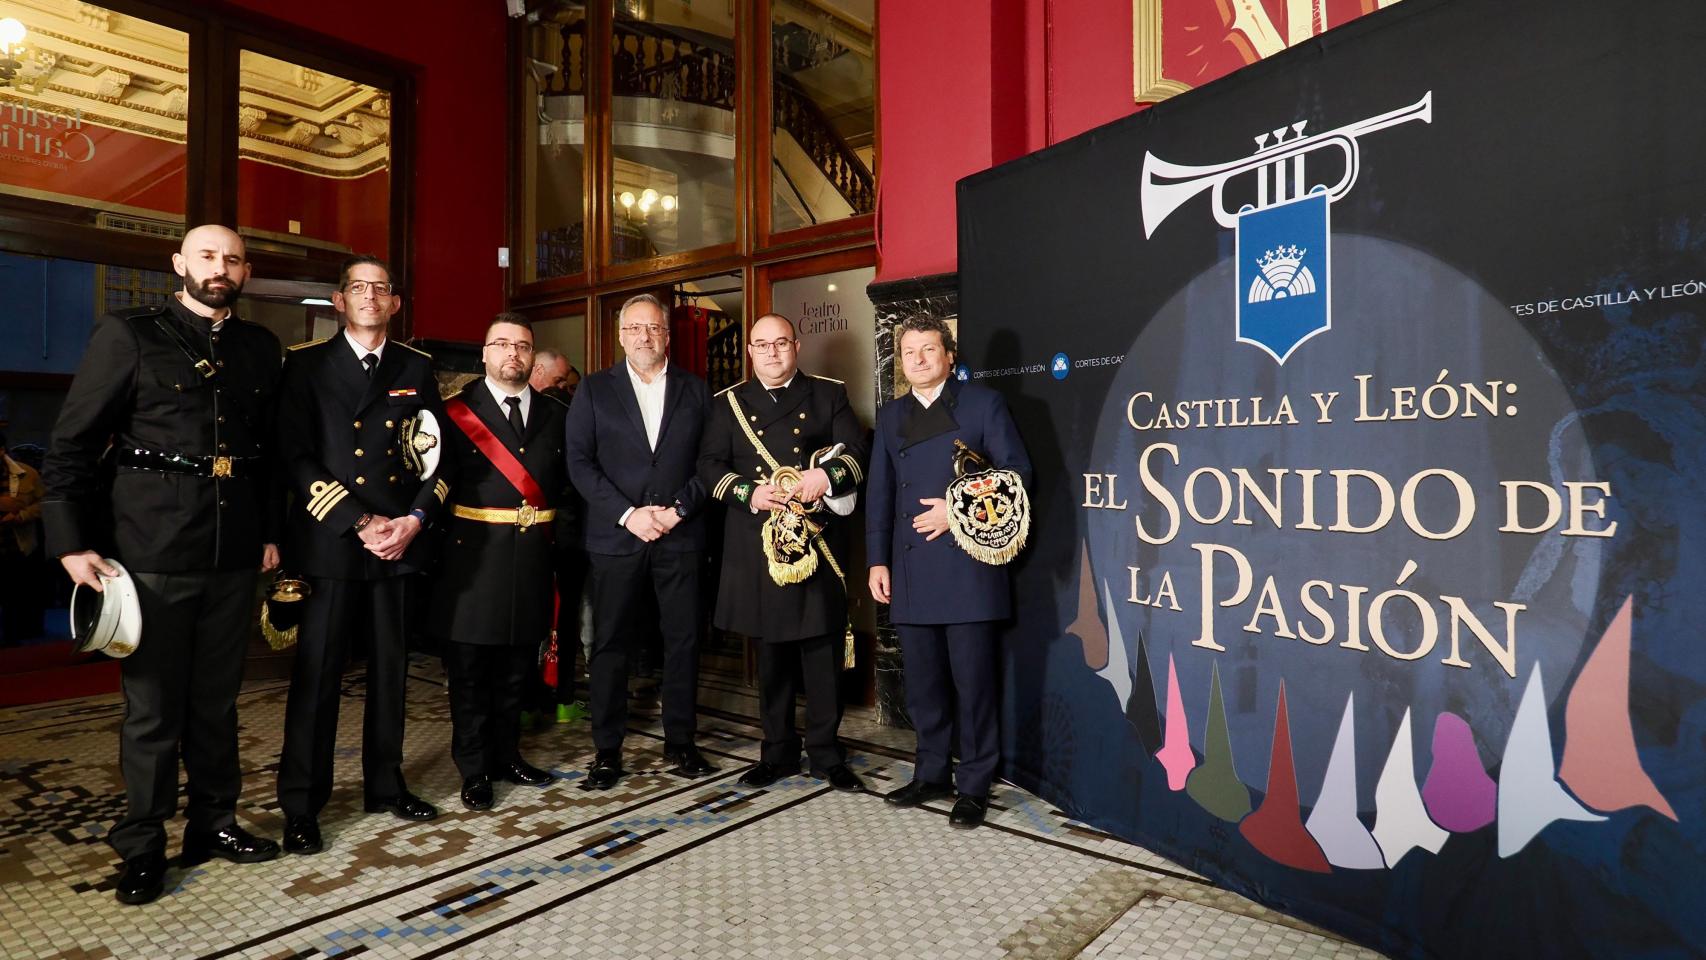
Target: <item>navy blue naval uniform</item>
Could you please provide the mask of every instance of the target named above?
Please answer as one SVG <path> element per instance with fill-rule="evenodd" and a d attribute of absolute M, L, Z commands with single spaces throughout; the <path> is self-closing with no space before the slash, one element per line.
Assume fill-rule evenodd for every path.
<path fill-rule="evenodd" d="M 927 408 L 910 394 L 882 405 L 878 414 L 869 472 L 867 523 L 868 563 L 889 566 L 891 582 L 890 616 L 902 645 L 907 706 L 917 734 L 916 779 L 938 785 L 953 779 L 961 795 L 987 797 L 999 757 L 996 660 L 998 624 L 1011 615 L 1010 571 L 972 558 L 946 533 L 929 542 L 911 526 L 913 518 L 926 510 L 919 500 L 943 497 L 954 476 L 954 441 L 958 439 L 1000 468 L 1016 471 L 1029 488 L 1031 463 L 1003 398 L 993 390 L 949 378 L 935 401 Z M 951 737 L 958 724 L 960 765 L 955 771 L 950 760 Z"/>
<path fill-rule="evenodd" d="M 429 525 L 441 510 L 450 489 L 440 477 L 419 478 L 409 470 L 397 436 L 402 420 L 429 409 L 442 426 L 445 421 L 429 354 L 387 338 L 370 374 L 345 332 L 288 349 L 283 369 L 277 427 L 279 453 L 291 498 L 284 566 L 309 582 L 286 708 L 284 739 L 277 781 L 280 807 L 288 818 L 317 817 L 332 795 L 337 724 L 344 666 L 359 637 L 367 639 L 368 653 L 362 759 L 367 800 L 394 797 L 406 790 L 402 772 L 406 661 L 405 642 L 413 615 L 411 575 L 425 569 L 429 548 L 427 536 L 417 536 L 399 560 L 384 561 L 369 553 L 353 526 L 364 513 L 391 519 L 419 510 Z"/>

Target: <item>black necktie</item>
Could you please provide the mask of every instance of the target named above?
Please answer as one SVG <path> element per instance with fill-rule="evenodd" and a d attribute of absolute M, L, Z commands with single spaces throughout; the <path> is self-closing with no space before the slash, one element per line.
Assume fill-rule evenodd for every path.
<path fill-rule="evenodd" d="M 780 397 L 783 388 L 766 388 L 773 402 L 780 403 Z"/>
<path fill-rule="evenodd" d="M 361 358 L 365 368 L 366 375 L 371 379 L 374 370 L 378 362 L 378 358 L 376 354 L 372 353 L 367 353 Z"/>
<path fill-rule="evenodd" d="M 506 397 L 504 402 L 508 409 L 508 420 L 518 439 L 522 438 L 524 434 L 524 425 L 520 409 L 520 397 Z"/>

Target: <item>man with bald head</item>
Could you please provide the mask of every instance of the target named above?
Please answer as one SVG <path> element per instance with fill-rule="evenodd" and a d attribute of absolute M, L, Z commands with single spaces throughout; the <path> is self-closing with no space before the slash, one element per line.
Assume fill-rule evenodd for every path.
<path fill-rule="evenodd" d="M 579 372 L 571 365 L 563 354 L 553 349 L 545 348 L 539 350 L 533 361 L 529 383 L 535 390 L 552 395 L 566 403 L 571 401 L 580 379 Z"/>
<path fill-rule="evenodd" d="M 700 448 L 698 474 L 702 485 L 726 505 L 721 577 L 714 622 L 718 628 L 744 635 L 757 643 L 763 740 L 761 758 L 739 781 L 759 789 L 799 770 L 802 741 L 795 728 L 795 699 L 802 686 L 806 697 L 805 749 L 811 774 L 846 792 L 864 789 L 860 779 L 847 766 L 837 733 L 841 711 L 837 687 L 846 652 L 848 609 L 845 575 L 850 558 L 847 535 L 856 487 L 862 479 L 868 445 L 842 383 L 799 371 L 799 341 L 791 320 L 772 313 L 755 320 L 747 343 L 753 377 L 714 397 Z M 797 533 L 791 545 L 773 532 L 783 523 Z"/>
<path fill-rule="evenodd" d="M 235 807 L 241 786 L 235 704 L 250 630 L 257 572 L 277 567 L 279 522 L 266 464 L 272 459 L 271 424 L 281 361 L 280 343 L 270 330 L 237 317 L 232 309 L 250 272 L 243 240 L 226 226 L 204 225 L 188 232 L 172 263 L 184 286 L 164 304 L 108 314 L 97 321 L 58 418 L 43 471 L 47 492 L 42 508 L 48 550 L 76 583 L 98 591 L 118 560 L 129 572 L 140 603 L 143 627 L 139 647 L 120 663 L 126 708 L 120 735 L 120 761 L 128 808 L 107 838 L 126 863 L 115 890 L 118 901 L 137 905 L 157 898 L 165 887 L 166 822 L 177 810 L 179 751 L 189 784 L 181 864 L 189 866 L 216 856 L 242 864 L 273 859 L 278 844 L 251 835 L 236 822 Z"/>

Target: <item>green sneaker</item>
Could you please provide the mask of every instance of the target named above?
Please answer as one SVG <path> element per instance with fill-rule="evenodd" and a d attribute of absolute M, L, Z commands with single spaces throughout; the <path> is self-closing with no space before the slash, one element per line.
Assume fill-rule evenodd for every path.
<path fill-rule="evenodd" d="M 556 719 L 558 723 L 569 723 L 588 719 L 590 715 L 588 709 L 581 703 L 577 702 L 570 704 L 559 704 L 557 708 Z"/>

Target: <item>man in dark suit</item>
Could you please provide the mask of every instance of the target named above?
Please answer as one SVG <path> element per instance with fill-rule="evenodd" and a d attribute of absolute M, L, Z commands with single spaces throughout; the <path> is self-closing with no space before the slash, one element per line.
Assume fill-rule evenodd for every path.
<path fill-rule="evenodd" d="M 104 316 L 97 323 L 59 415 L 44 465 L 46 546 L 75 582 L 100 592 L 100 575 L 116 576 L 105 556 L 128 567 L 140 601 L 144 631 L 136 651 L 120 662 L 126 707 L 120 735 L 120 760 L 128 808 L 107 838 L 126 863 L 114 893 L 123 904 L 147 903 L 164 891 L 166 821 L 177 809 L 179 747 L 189 784 L 182 863 L 194 865 L 214 855 L 242 863 L 276 858 L 277 843 L 253 837 L 235 822 L 235 806 L 241 787 L 235 703 L 253 618 L 256 572 L 278 566 L 278 514 L 269 492 L 270 435 L 281 350 L 277 338 L 264 327 L 243 321 L 231 309 L 250 273 L 243 240 L 225 226 L 208 225 L 189 230 L 172 262 L 184 288 L 164 305 Z M 102 465 L 110 443 L 112 475 Z"/>
<path fill-rule="evenodd" d="M 757 640 L 763 744 L 760 762 L 742 775 L 741 784 L 761 788 L 798 771 L 801 746 L 795 723 L 795 699 L 802 682 L 806 693 L 806 750 L 813 774 L 841 790 L 860 791 L 864 785 L 848 767 L 836 734 L 841 714 L 838 686 L 848 615 L 843 563 L 848 559 L 846 521 L 837 516 L 836 506 L 852 511 L 853 493 L 862 477 L 867 442 L 841 382 L 798 372 L 798 342 L 792 322 L 779 314 L 761 316 L 750 329 L 748 349 L 754 377 L 714 397 L 699 457 L 700 482 L 727 506 L 721 579 L 714 625 Z M 824 528 L 820 537 L 806 541 L 804 553 L 777 574 L 764 550 L 764 529 L 774 510 L 811 509 L 804 521 Z M 787 490 L 777 487 L 778 471 L 792 484 Z"/>
<path fill-rule="evenodd" d="M 482 352 L 486 376 L 472 382 L 446 404 L 445 453 L 440 472 L 455 492 L 446 541 L 435 583 L 431 632 L 443 642 L 453 721 L 452 756 L 463 779 L 461 802 L 471 810 L 492 808 L 494 777 L 532 787 L 550 782 L 552 775 L 525 762 L 518 750 L 519 721 L 528 680 L 534 671 L 541 645 L 552 631 L 554 522 L 567 478 L 563 449 L 566 406 L 528 386 L 533 338 L 530 323 L 521 314 L 501 313 L 488 327 Z"/>
<path fill-rule="evenodd" d="M 595 637 L 589 663 L 593 736 L 597 752 L 586 781 L 590 789 L 609 789 L 623 775 L 621 751 L 626 719 L 627 642 L 640 628 L 633 612 L 654 598 L 665 652 L 661 694 L 666 759 L 687 776 L 716 772 L 694 745 L 698 645 L 700 641 L 699 586 L 705 535 L 702 510 L 705 494 L 694 473 L 708 401 L 705 381 L 668 363 L 668 313 L 657 298 L 644 293 L 628 300 L 617 315 L 625 360 L 584 378 L 570 407 L 566 431 L 566 453 L 570 477 L 587 504 L 585 540 L 591 563 Z"/>
<path fill-rule="evenodd" d="M 442 422 L 443 412 L 428 354 L 387 338 L 388 322 L 402 304 L 388 267 L 373 257 L 346 260 L 334 305 L 347 321 L 342 333 L 288 350 L 280 393 L 279 447 L 291 496 L 287 563 L 309 582 L 292 675 L 278 779 L 279 802 L 286 817 L 285 850 L 311 854 L 323 848 L 317 816 L 330 798 L 341 676 L 353 642 L 364 637 L 369 643 L 362 753 L 367 811 L 388 810 L 407 820 L 431 820 L 436 808 L 408 791 L 401 772 L 405 697 L 405 639 L 415 612 L 410 595 L 411 575 L 423 568 L 425 543 L 415 537 L 441 508 L 449 487 L 440 477 L 418 477 L 408 467 L 398 435 L 404 421 L 428 409 Z"/>
<path fill-rule="evenodd" d="M 889 802 L 908 807 L 951 794 L 950 774 L 960 793 L 949 818 L 952 826 L 969 828 L 982 824 L 999 755 L 996 663 L 998 623 L 1011 615 L 1011 587 L 1008 569 L 976 560 L 949 538 L 945 493 L 954 479 L 955 440 L 1029 483 L 1030 461 L 1003 398 L 992 390 L 952 378 L 956 342 L 946 324 L 934 318 L 904 320 L 898 331 L 899 361 L 912 390 L 880 408 L 871 459 L 867 523 L 870 592 L 878 602 L 887 603 L 901 643 L 907 706 L 918 737 L 914 781 L 888 795 Z M 950 758 L 952 732 L 958 726 L 960 763 L 955 771 Z"/>

